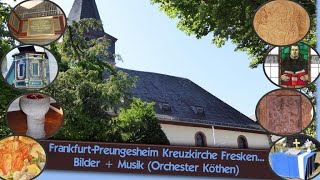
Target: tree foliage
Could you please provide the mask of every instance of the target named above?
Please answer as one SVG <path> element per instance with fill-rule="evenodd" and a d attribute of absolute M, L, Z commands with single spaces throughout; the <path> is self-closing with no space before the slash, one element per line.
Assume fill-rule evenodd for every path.
<path fill-rule="evenodd" d="M 110 44 L 106 35 L 97 39 L 88 37 L 88 31 L 100 31 L 102 26 L 101 22 L 94 19 L 83 19 L 77 22 L 73 22 L 68 28 L 61 43 L 51 45 L 50 48 L 59 60 L 58 63 L 63 66 L 56 81 L 48 90 L 52 95 L 58 99 L 63 106 L 65 123 L 60 131 L 54 137 L 54 139 L 90 141 L 125 142 L 163 144 L 168 144 L 168 141 L 162 130 L 158 121 L 155 117 L 155 113 L 153 109 L 153 105 L 142 102 L 141 100 L 135 99 L 128 110 L 127 110 L 131 97 L 131 91 L 135 84 L 137 77 L 129 77 L 128 74 L 116 69 L 109 62 L 114 60 L 114 56 L 106 50 Z M 137 126 L 137 122 L 142 122 L 146 123 L 142 126 Z M 118 114 L 121 108 L 121 112 L 118 118 L 111 119 Z M 128 118 L 136 118 L 135 120 L 130 119 L 130 123 Z M 128 136 L 131 132 L 135 135 Z M 139 129 L 132 129 L 133 126 Z"/>
<path fill-rule="evenodd" d="M 145 143 L 150 144 L 170 144 L 165 134 L 162 130 L 155 113 L 153 107 L 154 103 L 143 102 L 139 99 L 133 98 L 133 102 L 131 103 L 130 108 L 126 109 L 122 108 L 120 111 L 120 115 L 113 119 L 114 127 L 116 127 L 115 132 L 117 138 L 118 138 L 117 142 L 132 143 L 137 143 L 141 144 Z"/>
<path fill-rule="evenodd" d="M 76 140 L 107 141 L 113 140 L 109 136 L 111 128 L 111 118 L 120 107 L 125 107 L 123 101 L 129 99 L 131 95 L 131 91 L 137 78 L 130 77 L 122 71 L 117 71 L 109 62 L 101 60 L 112 57 L 106 49 L 109 45 L 107 35 L 97 39 L 86 39 L 88 29 L 96 31 L 101 30 L 102 25 L 101 22 L 94 19 L 83 19 L 78 22 L 73 22 L 67 29 L 61 44 L 52 44 L 50 48 L 59 60 L 57 61 L 63 68 L 61 69 L 57 79 L 48 90 L 62 105 L 64 110 L 64 119 L 65 123 L 60 131 L 54 137 L 55 139 Z"/>
<path fill-rule="evenodd" d="M 316 101 L 317 97 L 316 92 L 316 85 L 314 84 L 312 84 L 307 87 L 309 88 L 305 88 L 300 91 L 305 94 L 310 100 L 314 106 L 315 109 L 317 107 L 315 106 L 317 102 Z M 304 130 L 304 133 L 313 137 L 316 138 L 316 122 L 317 116 L 315 112 L 313 115 L 313 118 L 310 126 Z"/>
<path fill-rule="evenodd" d="M 114 129 L 120 129 L 127 132 L 123 127 L 120 128 L 114 127 L 112 119 L 120 110 L 124 111 L 131 99 L 131 92 L 137 78 L 128 76 L 128 74 L 116 69 L 112 64 L 117 56 L 107 51 L 110 41 L 106 35 L 98 38 L 90 36 L 90 32 L 102 31 L 102 22 L 94 19 L 81 19 L 80 21 L 69 24 L 64 35 L 62 42 L 56 42 L 48 46 L 58 62 L 59 70 L 59 75 L 52 85 L 41 91 L 49 93 L 61 104 L 64 112 L 64 124 L 57 134 L 54 135 L 53 139 L 92 141 L 105 141 L 114 142 L 119 140 Z M 11 133 L 6 125 L 4 117 L 5 111 L 8 105 L 18 93 L 7 86 L 5 82 L 1 80 L 0 83 L 1 88 L 0 91 L 0 136 L 5 136 Z M 0 57 L 4 56 L 14 43 L 6 27 L 6 21 L 10 11 L 10 7 L 6 4 L 0 2 Z M 148 111 L 143 114 L 149 118 L 154 116 L 154 111 L 150 109 L 150 105 L 148 105 Z M 146 128 L 160 127 L 158 120 Z M 148 137 L 152 138 L 158 139 L 159 134 L 152 134 Z M 143 131 L 152 131 L 152 129 L 143 129 L 140 133 L 147 133 Z M 148 141 L 150 140 L 144 137 L 144 140 Z M 149 142 L 138 141 L 142 143 L 147 143 Z M 134 113 L 134 109 L 129 111 Z M 161 130 L 160 135 L 164 135 Z"/>
<path fill-rule="evenodd" d="M 10 34 L 7 28 L 7 18 L 9 14 L 11 9 L 9 5 L 5 3 L 1 2 L 0 3 L 0 48 L 0 54 L 1 58 L 5 55 L 12 46 L 14 43 L 13 39 L 10 36 Z"/>
<path fill-rule="evenodd" d="M 168 17 L 178 19 L 177 27 L 188 35 L 195 35 L 198 39 L 208 35 L 212 36 L 212 43 L 220 47 L 224 46 L 226 41 L 230 41 L 236 45 L 235 51 L 245 51 L 251 59 L 249 67 L 254 68 L 263 62 L 264 57 L 272 47 L 258 38 L 253 29 L 253 18 L 255 12 L 262 4 L 268 2 L 265 0 L 244 0 L 240 1 L 234 0 L 151 0 L 151 3 L 159 5 L 159 9 L 168 15 Z M 307 11 L 311 17 L 312 25 L 309 34 L 302 41 L 315 48 L 316 44 L 316 4 L 315 0 L 297 0 Z M 315 105 L 315 98 L 316 90 L 315 85 L 311 85 L 302 90 L 312 101 Z M 304 131 L 306 133 L 315 137 L 316 131 L 316 122 L 313 121 L 312 125 Z"/>
<path fill-rule="evenodd" d="M 6 82 L 5 83 L 1 77 L 0 80 L 0 138 L 9 135 L 11 132 L 9 128 L 7 126 L 5 119 L 5 112 L 10 103 L 10 102 L 20 93 L 8 87 L 8 86 Z M 0 57 L 2 61 L 2 59 L 14 44 L 14 42 L 12 38 L 11 38 L 6 26 L 7 20 L 7 18 L 10 12 L 10 7 L 8 4 L 0 2 Z"/>
<path fill-rule="evenodd" d="M 264 0 L 243 0 L 239 1 L 235 0 L 151 0 L 151 3 L 159 5 L 160 10 L 166 13 L 171 18 L 177 18 L 178 22 L 177 27 L 188 35 L 194 35 L 199 38 L 209 35 L 212 36 L 212 43 L 220 47 L 224 45 L 226 41 L 230 41 L 236 45 L 236 50 L 245 51 L 250 56 L 252 60 L 249 67 L 257 67 L 259 63 L 262 63 L 264 55 L 270 50 L 271 46 L 260 40 L 255 34 L 253 28 L 253 17 L 256 9 L 261 5 L 268 1 Z M 303 41 L 312 46 L 316 45 L 315 33 L 316 12 L 315 14 L 316 6 L 314 0 L 299 0 L 298 2 L 303 5 L 312 17 L 312 26 L 310 34 Z"/>

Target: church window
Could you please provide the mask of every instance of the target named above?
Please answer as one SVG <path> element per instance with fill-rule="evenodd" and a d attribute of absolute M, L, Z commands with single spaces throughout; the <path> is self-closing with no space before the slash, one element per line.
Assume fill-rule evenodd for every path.
<path fill-rule="evenodd" d="M 277 53 L 278 53 L 278 48 L 275 48 L 275 50 L 271 52 L 270 53 L 265 59 L 265 61 L 264 66 L 266 75 L 274 82 L 278 82 L 279 78 L 279 57 Z M 271 54 L 272 53 L 274 54 Z"/>
<path fill-rule="evenodd" d="M 311 76 L 311 82 L 314 79 L 316 79 L 320 72 L 320 61 L 319 56 L 314 52 L 316 51 L 311 50 L 311 68 L 310 72 Z"/>
<path fill-rule="evenodd" d="M 241 149 L 248 149 L 248 145 L 247 140 L 245 136 L 240 135 L 238 138 L 238 148 Z"/>
<path fill-rule="evenodd" d="M 201 132 L 197 132 L 195 136 L 195 145 L 198 147 L 203 147 L 207 146 L 205 134 Z"/>

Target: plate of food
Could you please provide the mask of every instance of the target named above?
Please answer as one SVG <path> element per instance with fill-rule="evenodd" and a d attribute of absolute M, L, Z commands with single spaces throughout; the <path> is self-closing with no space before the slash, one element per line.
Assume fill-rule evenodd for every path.
<path fill-rule="evenodd" d="M 9 180 L 26 180 L 33 179 L 41 173 L 45 167 L 46 163 L 46 154 L 42 146 L 35 140 L 29 137 L 23 136 L 11 136 L 0 140 L 0 174 L 1 178 Z"/>

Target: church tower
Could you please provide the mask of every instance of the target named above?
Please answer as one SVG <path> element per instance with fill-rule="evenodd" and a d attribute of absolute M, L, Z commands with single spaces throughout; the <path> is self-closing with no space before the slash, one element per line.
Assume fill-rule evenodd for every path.
<path fill-rule="evenodd" d="M 95 0 L 75 0 L 69 14 L 68 18 L 68 22 L 74 21 L 78 22 L 80 19 L 89 18 L 93 18 L 97 20 L 101 20 L 100 17 L 99 13 Z M 88 33 L 88 37 L 91 38 L 97 38 L 101 37 L 105 35 L 111 40 L 111 43 L 108 49 L 106 49 L 110 52 L 108 53 L 115 54 L 115 44 L 117 40 L 116 38 L 110 35 L 104 31 L 103 27 L 102 26 L 102 31 L 96 31 L 90 30 Z M 113 64 L 116 62 L 112 62 Z"/>

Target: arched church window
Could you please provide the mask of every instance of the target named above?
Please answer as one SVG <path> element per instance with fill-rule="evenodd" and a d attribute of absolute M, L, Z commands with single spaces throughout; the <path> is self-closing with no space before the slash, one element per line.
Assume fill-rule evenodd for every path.
<path fill-rule="evenodd" d="M 198 147 L 203 147 L 207 146 L 205 134 L 201 132 L 197 132 L 195 136 L 195 145 Z"/>
<path fill-rule="evenodd" d="M 245 136 L 240 135 L 238 138 L 238 148 L 241 149 L 248 149 L 248 145 L 247 140 Z"/>

